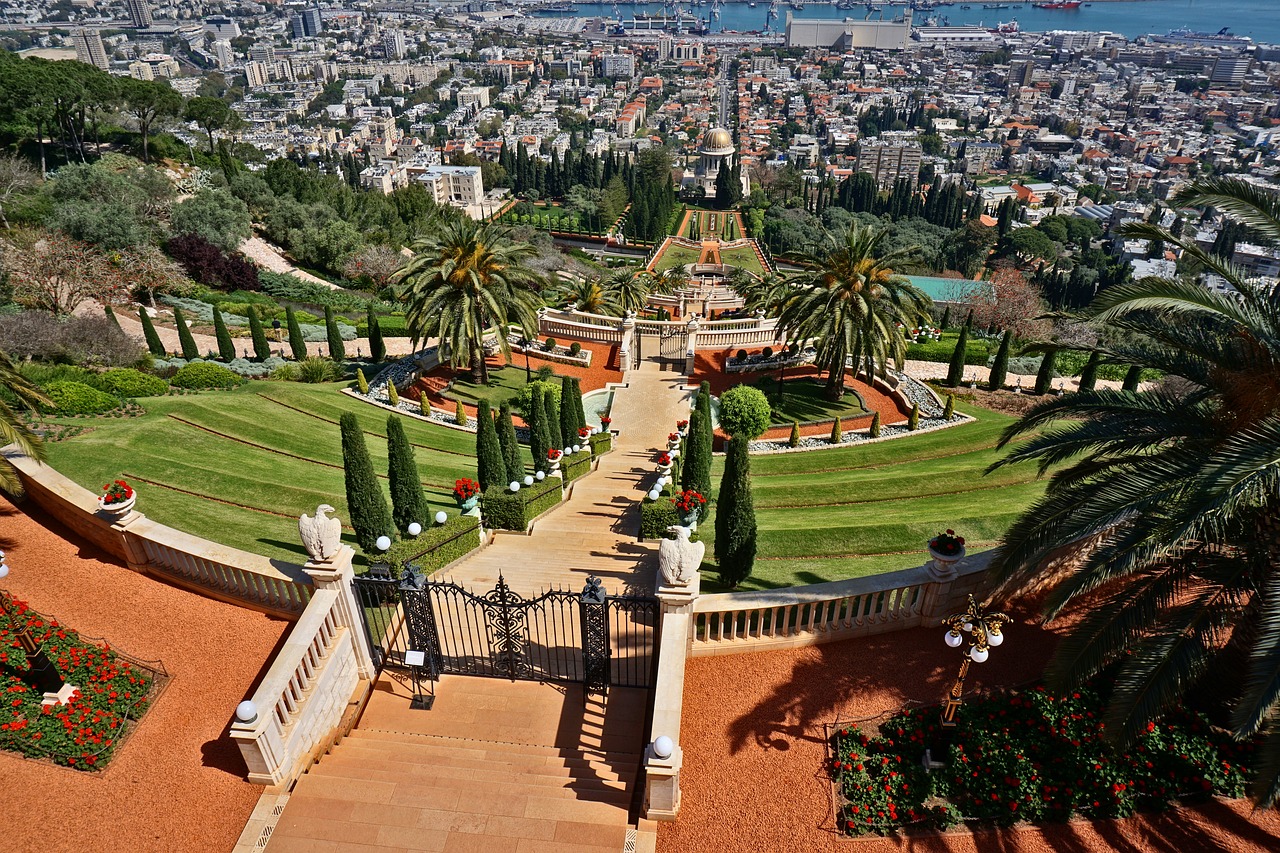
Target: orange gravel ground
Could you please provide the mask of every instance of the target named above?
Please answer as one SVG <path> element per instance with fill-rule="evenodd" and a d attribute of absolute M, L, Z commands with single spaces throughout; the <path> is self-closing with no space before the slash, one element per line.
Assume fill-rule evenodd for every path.
<path fill-rule="evenodd" d="M 172 676 L 167 688 L 102 774 L 86 774 L 0 752 L 0 788 L 4 793 L 1 849 L 15 853 L 66 851 L 104 853 L 228 851 L 233 847 L 262 789 L 245 781 L 246 767 L 227 731 L 235 704 L 248 696 L 287 629 L 286 622 L 200 596 L 128 570 L 111 557 L 80 541 L 32 504 L 20 511 L 0 496 L 0 545 L 12 570 L 4 585 L 12 594 L 88 636 L 103 637 L 115 647 L 142 659 L 161 659 Z"/>
<path fill-rule="evenodd" d="M 1098 822 L 1079 821 L 1053 826 L 854 840 L 835 833 L 831 810 L 831 788 L 825 769 L 824 723 L 854 720 L 896 710 L 909 700 L 940 701 L 954 680 L 959 655 L 942 645 L 942 629 L 916 629 L 873 637 L 790 650 L 689 659 L 681 737 L 684 756 L 680 820 L 660 825 L 658 853 L 808 853 L 812 851 L 875 853 L 904 850 L 943 853 L 1128 851 L 1132 852 L 1280 851 L 1280 812 L 1253 812 L 1248 802 L 1219 800 L 1173 812 Z M 979 690 L 1034 680 L 1055 640 L 1054 634 L 1024 618 L 1008 630 L 1008 640 L 985 664 L 971 668 L 970 689 Z"/>

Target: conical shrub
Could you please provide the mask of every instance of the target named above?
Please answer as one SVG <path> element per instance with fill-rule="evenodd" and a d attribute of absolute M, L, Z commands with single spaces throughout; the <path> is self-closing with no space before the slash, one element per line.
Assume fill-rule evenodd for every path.
<path fill-rule="evenodd" d="M 504 403 L 500 408 L 498 417 L 497 432 L 503 456 L 507 480 L 503 482 L 508 482 L 522 479 L 525 474 L 525 469 L 520 453 L 518 440 L 514 425 L 510 405 Z"/>
<path fill-rule="evenodd" d="M 405 533 L 410 523 L 416 522 L 426 527 L 429 514 L 429 509 L 422 486 L 412 447 L 404 430 L 402 419 L 393 414 L 388 417 L 387 426 L 389 487 L 393 506 L 392 515 L 396 529 Z"/>
<path fill-rule="evenodd" d="M 357 542 L 364 551 L 374 553 L 377 537 L 384 535 L 390 536 L 393 532 L 391 514 L 370 460 L 363 433 L 354 414 L 347 412 L 340 417 L 340 428 L 346 492 L 350 522 L 355 531 Z"/>
<path fill-rule="evenodd" d="M 730 588 L 735 588 L 752 573 L 757 550 L 757 527 L 750 481 L 750 458 L 748 452 L 748 439 L 744 436 L 735 436 L 729 442 L 725 467 L 716 504 L 715 529 L 715 550 L 720 581 Z"/>
<path fill-rule="evenodd" d="M 256 306 L 249 305 L 247 310 L 253 347 L 256 360 L 263 361 L 270 357 L 271 353 L 264 329 L 257 313 Z"/>
<path fill-rule="evenodd" d="M 173 314 L 180 345 L 180 351 L 183 358 L 189 361 L 199 358 L 200 354 L 181 309 L 174 308 Z"/>
<path fill-rule="evenodd" d="M 219 358 L 228 362 L 235 359 L 235 351 L 233 342 L 221 311 L 215 304 L 213 310 L 213 318 Z"/>
<path fill-rule="evenodd" d="M 300 361 L 307 357 L 307 345 L 292 307 L 286 307 L 286 320 L 291 352 L 294 359 Z"/>
<path fill-rule="evenodd" d="M 476 443 L 478 481 L 483 490 L 493 486 L 501 486 L 510 482 L 500 442 L 488 401 L 482 398 L 477 405 L 477 419 L 478 425 Z"/>
<path fill-rule="evenodd" d="M 342 361 L 346 359 L 345 346 L 331 306 L 325 305 L 325 321 L 330 359 L 337 361 Z"/>
<path fill-rule="evenodd" d="M 151 355 L 158 358 L 164 358 L 167 354 L 150 316 L 145 307 L 139 309 L 139 316 L 146 344 Z"/>

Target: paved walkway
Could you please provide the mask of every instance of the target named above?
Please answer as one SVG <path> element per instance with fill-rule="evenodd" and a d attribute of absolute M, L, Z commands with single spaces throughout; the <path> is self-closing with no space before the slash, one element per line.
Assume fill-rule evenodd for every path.
<path fill-rule="evenodd" d="M 647 360 L 626 374 L 626 386 L 616 391 L 611 412 L 616 435 L 613 452 L 600 458 L 599 469 L 574 483 L 570 500 L 536 522 L 532 535 L 499 532 L 493 544 L 479 550 L 447 573 L 450 579 L 479 592 L 493 587 L 501 573 L 513 590 L 522 594 L 557 587 L 580 591 L 590 574 L 601 578 L 608 593 L 651 589 L 656 565 L 656 543 L 637 543 L 640 498 L 655 479 L 657 455 L 677 421 L 688 416 L 689 396 L 684 375 L 675 368 Z"/>
<path fill-rule="evenodd" d="M 260 237 L 255 236 L 245 240 L 238 249 L 259 266 L 271 272 L 291 275 L 302 280 L 336 290 L 341 288 L 337 285 L 296 267 L 287 260 L 280 249 Z"/>

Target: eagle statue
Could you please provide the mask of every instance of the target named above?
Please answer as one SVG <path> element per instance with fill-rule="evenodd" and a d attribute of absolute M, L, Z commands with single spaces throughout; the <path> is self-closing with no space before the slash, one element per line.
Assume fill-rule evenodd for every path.
<path fill-rule="evenodd" d="M 669 526 L 667 531 L 676 534 L 676 539 L 664 538 L 660 544 L 658 553 L 661 578 L 664 585 L 670 586 L 687 584 L 697 575 L 704 556 L 706 544 L 702 542 L 691 542 L 689 538 L 691 533 L 690 528 L 679 526 Z"/>
<path fill-rule="evenodd" d="M 329 518 L 325 515 L 335 511 L 331 505 L 321 504 L 316 508 L 314 518 L 303 513 L 299 520 L 299 532 L 303 543 L 312 560 L 319 562 L 327 562 L 337 554 L 341 543 L 341 522 L 335 518 Z"/>

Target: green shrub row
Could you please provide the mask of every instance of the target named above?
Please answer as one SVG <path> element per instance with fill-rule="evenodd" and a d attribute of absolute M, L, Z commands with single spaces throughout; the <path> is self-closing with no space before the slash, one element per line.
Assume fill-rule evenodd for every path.
<path fill-rule="evenodd" d="M 192 390 L 209 389 L 228 389 L 236 387 L 244 381 L 240 376 L 226 367 L 208 362 L 194 362 L 181 367 L 170 381 L 176 387 Z"/>
<path fill-rule="evenodd" d="M 597 457 L 609 452 L 612 450 L 612 434 L 609 432 L 603 432 L 589 437 L 592 455 Z"/>
<path fill-rule="evenodd" d="M 557 504 L 562 500 L 562 479 L 555 477 L 550 477 L 527 487 L 522 487 L 519 492 L 513 493 L 505 488 L 494 486 L 487 490 L 482 496 L 482 508 L 485 525 L 491 529 L 500 529 L 520 531 L 526 530 L 530 521 Z"/>
<path fill-rule="evenodd" d="M 132 398 L 162 396 L 168 393 L 168 383 L 159 377 L 130 368 L 115 368 L 104 372 L 100 377 L 100 385 L 102 389 L 121 397 Z"/>
<path fill-rule="evenodd" d="M 562 458 L 561 465 L 562 476 L 566 485 L 572 482 L 590 471 L 593 456 L 589 450 L 583 450 L 576 454 L 571 454 Z"/>
<path fill-rule="evenodd" d="M 956 347 L 957 336 L 944 336 L 943 340 L 908 344 L 906 359 L 944 363 L 949 363 Z M 986 366 L 990 351 L 987 341 L 971 339 L 967 343 L 965 351 L 965 364 Z"/>
<path fill-rule="evenodd" d="M 471 552 L 480 546 L 480 520 L 474 516 L 460 515 L 451 517 L 442 525 L 431 525 L 415 538 L 408 538 L 398 541 L 386 552 L 384 560 L 390 565 L 394 576 L 398 578 L 406 565 L 412 564 L 419 573 L 430 574 Z"/>
<path fill-rule="evenodd" d="M 668 527 L 679 524 L 680 520 L 675 506 L 672 500 L 665 494 L 656 501 L 650 501 L 646 495 L 641 506 L 641 522 L 640 539 L 645 540 L 666 538 Z"/>
<path fill-rule="evenodd" d="M 398 314 L 389 314 L 377 316 L 379 327 L 384 337 L 409 337 L 410 333 L 405 316 Z M 357 327 L 357 337 L 368 337 L 368 321 L 361 321 Z"/>
<path fill-rule="evenodd" d="M 259 277 L 263 291 L 278 300 L 332 307 L 336 311 L 365 311 L 371 304 L 375 311 L 390 311 L 395 308 L 392 304 L 378 299 L 365 292 L 345 289 L 336 290 L 286 274 L 267 272 L 260 272 Z"/>
<path fill-rule="evenodd" d="M 54 412 L 60 415 L 94 415 L 111 411 L 121 406 L 121 400 L 117 397 L 83 383 L 72 381 L 54 381 L 45 386 L 45 392 L 54 405 Z"/>

